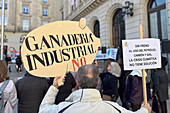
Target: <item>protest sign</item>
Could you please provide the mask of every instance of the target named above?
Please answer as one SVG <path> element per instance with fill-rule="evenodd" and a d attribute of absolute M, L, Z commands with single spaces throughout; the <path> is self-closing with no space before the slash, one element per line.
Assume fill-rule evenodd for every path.
<path fill-rule="evenodd" d="M 64 76 L 67 71 L 77 71 L 78 68 L 83 65 L 92 63 L 96 55 L 98 48 L 101 44 L 100 43 L 100 39 L 94 36 L 92 32 L 90 30 L 86 25 L 86 20 L 81 18 L 80 22 L 66 21 L 58 21 L 46 24 L 32 31 L 26 36 L 22 46 L 21 51 L 22 60 L 24 64 L 26 70 L 30 73 L 36 76 L 43 77 L 47 77 Z"/>
<path fill-rule="evenodd" d="M 127 70 L 144 69 L 148 69 L 161 68 L 161 59 L 160 44 L 160 40 L 158 39 L 138 39 L 134 40 L 124 40 L 122 41 L 123 49 L 123 57 L 124 69 Z"/>
<path fill-rule="evenodd" d="M 95 60 L 99 60 L 106 59 L 107 54 L 106 53 L 102 53 L 102 50 L 98 50 L 96 55 Z"/>
<path fill-rule="evenodd" d="M 107 52 L 106 53 L 102 53 L 102 51 L 100 50 L 97 51 L 97 54 L 95 58 L 96 60 L 109 59 L 114 59 L 115 60 L 117 56 L 117 53 L 118 49 L 116 48 L 110 48 L 106 50 Z"/>
<path fill-rule="evenodd" d="M 117 55 L 117 53 L 118 49 L 116 48 L 109 48 L 111 49 L 107 49 L 107 55 L 108 59 L 116 59 Z"/>

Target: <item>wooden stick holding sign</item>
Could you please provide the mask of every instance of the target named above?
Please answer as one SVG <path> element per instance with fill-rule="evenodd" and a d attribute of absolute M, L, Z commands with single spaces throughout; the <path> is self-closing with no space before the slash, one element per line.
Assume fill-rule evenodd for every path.
<path fill-rule="evenodd" d="M 146 77 L 145 73 L 145 69 L 142 69 L 142 77 L 143 87 L 143 91 L 144 103 L 146 106 L 147 102 L 147 96 L 146 85 L 146 81 L 145 77 Z M 139 26 L 140 39 L 143 39 L 142 26 L 143 25 L 139 25 Z"/>

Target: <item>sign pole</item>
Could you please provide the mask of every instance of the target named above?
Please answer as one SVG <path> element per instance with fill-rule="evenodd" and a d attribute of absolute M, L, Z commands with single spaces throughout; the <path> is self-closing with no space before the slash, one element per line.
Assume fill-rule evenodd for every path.
<path fill-rule="evenodd" d="M 146 82 L 145 75 L 146 77 L 145 73 L 145 69 L 142 69 L 142 76 L 143 88 L 143 92 L 144 102 L 145 106 L 147 103 L 147 97 L 146 86 Z M 143 39 L 142 26 L 143 25 L 139 25 L 140 40 L 141 39 Z"/>
<path fill-rule="evenodd" d="M 5 11 L 4 13 L 5 5 L 5 0 L 2 0 L 2 5 L 3 3 L 2 8 L 2 17 L 1 30 L 1 60 L 3 60 L 3 45 L 4 31 L 4 15 Z"/>

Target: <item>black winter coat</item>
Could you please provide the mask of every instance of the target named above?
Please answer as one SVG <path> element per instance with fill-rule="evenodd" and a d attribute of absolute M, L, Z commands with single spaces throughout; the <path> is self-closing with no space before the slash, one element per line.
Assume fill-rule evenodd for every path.
<path fill-rule="evenodd" d="M 24 77 L 16 82 L 17 96 L 19 101 L 18 102 L 18 113 L 38 113 L 40 104 L 41 104 L 41 102 L 47 91 L 49 87 L 49 85 L 46 79 L 44 78 L 37 77 L 33 76 L 28 73 L 27 74 L 26 72 L 25 77 Z"/>
<path fill-rule="evenodd" d="M 58 87 L 59 91 L 57 95 L 55 100 L 55 104 L 59 104 L 60 102 L 65 101 L 66 98 L 72 93 L 72 89 L 75 88 L 76 84 L 76 82 L 73 76 L 69 71 L 66 75 L 64 85 Z M 51 77 L 49 80 L 49 85 L 52 85 L 53 83 L 54 77 Z"/>
<path fill-rule="evenodd" d="M 168 94 L 168 77 L 167 73 L 163 70 L 157 70 L 154 72 L 153 81 L 153 94 L 157 94 L 161 102 L 165 101 L 165 100 L 169 99 Z"/>
<path fill-rule="evenodd" d="M 63 85 L 58 88 L 59 90 L 59 91 L 56 97 L 55 104 L 59 104 L 60 102 L 65 101 L 65 100 L 72 92 L 72 88 L 75 88 L 76 84 L 75 80 L 72 74 L 70 72 L 66 74 L 64 85 Z"/>
<path fill-rule="evenodd" d="M 103 90 L 103 94 L 111 96 L 113 95 L 117 95 L 118 93 L 118 87 L 117 89 L 118 80 L 116 76 L 111 74 L 110 72 L 108 72 L 100 74 L 100 77 L 102 82 Z"/>

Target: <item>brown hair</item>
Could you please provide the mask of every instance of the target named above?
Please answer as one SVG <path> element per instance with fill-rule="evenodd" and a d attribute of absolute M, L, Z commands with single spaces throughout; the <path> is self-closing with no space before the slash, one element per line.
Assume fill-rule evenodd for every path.
<path fill-rule="evenodd" d="M 103 72 L 108 72 L 107 68 L 109 64 L 110 65 L 111 65 L 111 61 L 109 60 L 108 59 L 105 63 Z"/>
<path fill-rule="evenodd" d="M 9 79 L 8 72 L 8 70 L 6 62 L 4 60 L 0 60 L 0 83 L 4 81 L 5 80 Z"/>

